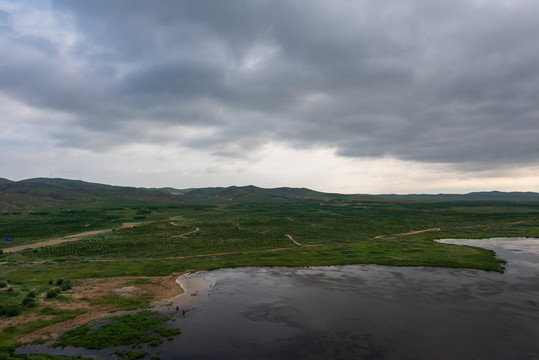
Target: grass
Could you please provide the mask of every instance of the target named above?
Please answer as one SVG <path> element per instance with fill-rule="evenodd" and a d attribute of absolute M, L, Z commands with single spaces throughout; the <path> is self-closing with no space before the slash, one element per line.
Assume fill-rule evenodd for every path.
<path fill-rule="evenodd" d="M 51 325 L 67 321 L 85 312 L 84 310 L 64 310 L 49 308 L 44 308 L 39 311 L 39 314 L 44 315 L 52 315 L 52 317 L 44 318 L 40 318 L 18 326 L 11 326 L 4 328 L 0 334 L 0 344 L 4 344 L 10 342 L 18 336 L 24 334 L 28 334 Z"/>
<path fill-rule="evenodd" d="M 142 311 L 135 314 L 131 314 L 119 317 L 114 317 L 107 323 L 96 328 L 87 325 L 83 325 L 65 332 L 59 337 L 58 341 L 54 343 L 53 347 L 63 347 L 68 346 L 83 347 L 87 349 L 101 349 L 109 347 L 124 345 L 131 345 L 143 343 L 147 343 L 153 346 L 157 345 L 162 342 L 164 337 L 169 337 L 180 333 L 180 329 L 176 328 L 165 328 L 162 325 L 171 318 L 156 312 L 148 311 Z"/>
<path fill-rule="evenodd" d="M 120 308 L 124 310 L 133 310 L 148 307 L 152 298 L 149 296 L 144 294 L 136 295 L 132 295 L 128 297 L 117 294 L 110 294 L 98 299 L 91 299 L 88 301 L 94 305 L 113 305 L 117 308 Z"/>

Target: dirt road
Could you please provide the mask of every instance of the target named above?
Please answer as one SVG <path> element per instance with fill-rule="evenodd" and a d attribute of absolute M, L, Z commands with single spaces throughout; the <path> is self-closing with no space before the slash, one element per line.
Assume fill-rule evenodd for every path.
<path fill-rule="evenodd" d="M 112 229 L 103 229 L 99 230 L 94 230 L 66 236 L 47 240 L 34 243 L 11 247 L 7 248 L 3 248 L 3 253 L 10 253 L 19 251 L 27 249 L 32 249 L 44 246 L 56 245 L 61 243 L 80 240 L 86 236 L 95 235 L 111 232 L 114 230 Z M 131 228 L 142 223 L 125 223 L 119 228 Z"/>
<path fill-rule="evenodd" d="M 386 235 L 380 235 L 375 237 L 375 239 L 382 239 L 390 237 L 403 236 L 411 235 L 426 232 L 435 231 L 439 231 L 442 229 L 440 228 L 431 228 L 429 229 L 412 231 L 405 233 L 394 234 Z"/>

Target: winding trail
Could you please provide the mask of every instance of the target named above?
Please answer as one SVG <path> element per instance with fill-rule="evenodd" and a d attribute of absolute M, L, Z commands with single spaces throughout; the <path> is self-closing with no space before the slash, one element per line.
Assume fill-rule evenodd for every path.
<path fill-rule="evenodd" d="M 171 236 L 171 238 L 175 238 L 179 237 L 182 238 L 186 238 L 186 236 L 197 232 L 200 231 L 200 228 L 196 227 L 195 230 L 185 233 L 179 235 Z M 179 226 L 175 224 L 174 224 L 172 225 Z"/>
<path fill-rule="evenodd" d="M 292 236 L 288 234 L 283 234 L 287 237 L 295 244 L 298 246 L 304 246 L 304 244 L 302 244 L 296 241 Z"/>

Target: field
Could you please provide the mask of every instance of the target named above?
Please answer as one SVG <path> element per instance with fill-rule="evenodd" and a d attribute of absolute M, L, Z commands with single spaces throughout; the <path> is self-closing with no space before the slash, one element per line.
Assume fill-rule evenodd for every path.
<path fill-rule="evenodd" d="M 406 266 L 429 266 L 458 267 L 503 272 L 503 261 L 496 259 L 491 251 L 469 247 L 442 244 L 432 241 L 439 238 L 476 238 L 500 236 L 539 236 L 539 202 L 452 201 L 438 202 L 430 201 L 330 199 L 326 201 L 307 199 L 284 199 L 277 201 L 195 201 L 173 204 L 148 203 L 144 205 L 99 208 L 95 206 L 70 210 L 50 209 L 44 211 L 0 214 L 0 236 L 14 239 L 3 244 L 3 252 L 0 256 L 0 325 L 0 343 L 11 344 L 23 341 L 44 341 L 52 335 L 46 333 L 50 325 L 83 318 L 86 309 L 76 307 L 84 300 L 92 306 L 103 306 L 106 311 L 145 307 L 153 298 L 151 294 L 128 299 L 109 293 L 82 300 L 76 297 L 88 279 L 122 277 L 130 281 L 146 282 L 142 277 L 154 277 L 195 270 L 248 266 L 308 266 L 364 263 Z M 46 241 L 76 234 L 53 245 L 41 246 Z M 34 248 L 10 252 L 18 246 L 33 244 Z"/>

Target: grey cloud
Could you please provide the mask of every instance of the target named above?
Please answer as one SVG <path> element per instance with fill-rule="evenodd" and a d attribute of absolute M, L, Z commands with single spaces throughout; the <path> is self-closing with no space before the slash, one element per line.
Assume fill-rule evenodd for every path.
<path fill-rule="evenodd" d="M 54 10 L 73 16 L 81 39 L 66 55 L 45 39 L 14 37 L 12 28 L 0 27 L 1 34 L 12 50 L 8 59 L 0 63 L 0 91 L 28 104 L 71 114 L 74 123 L 56 136 L 61 145 L 92 149 L 117 143 L 176 143 L 220 155 L 240 157 L 273 140 L 297 147 L 334 147 L 338 155 L 352 157 L 390 156 L 413 161 L 449 163 L 465 169 L 481 169 L 538 162 L 539 108 L 536 100 L 539 89 L 539 47 L 535 39 L 539 26 L 534 15 L 538 13 L 539 5 L 531 2 L 515 3 L 508 9 L 494 2 L 408 0 L 392 3 L 376 1 L 238 1 L 54 1 Z M 148 128 L 180 125 L 212 129 L 200 138 L 166 138 L 147 132 Z M 65 68 L 66 60 L 76 60 L 85 65 L 74 68 Z M 79 141 L 87 130 L 93 141 Z M 42 55 L 28 57 L 29 50 Z"/>

